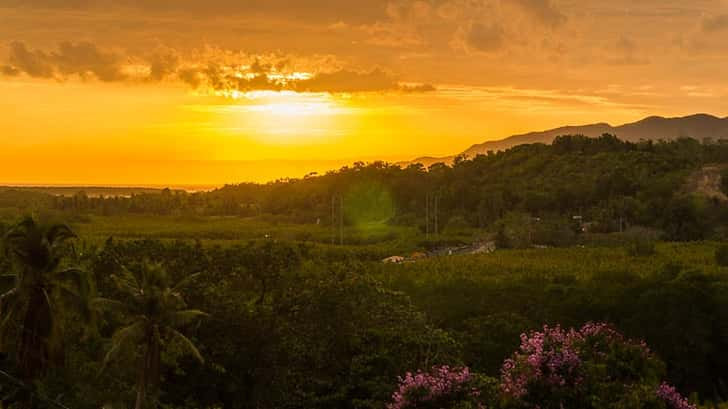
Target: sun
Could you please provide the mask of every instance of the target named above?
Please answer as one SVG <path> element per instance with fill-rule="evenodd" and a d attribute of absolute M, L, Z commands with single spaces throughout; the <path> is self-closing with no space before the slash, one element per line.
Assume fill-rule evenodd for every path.
<path fill-rule="evenodd" d="M 313 142 L 329 141 L 341 133 L 342 128 L 355 109 L 347 104 L 344 99 L 325 93 L 310 93 L 258 91 L 232 95 L 228 104 L 216 106 L 221 120 L 221 130 L 226 133 L 243 135 L 269 145 L 286 145 L 305 144 Z"/>
<path fill-rule="evenodd" d="M 314 116 L 326 115 L 332 113 L 331 104 L 326 102 L 272 102 L 259 105 L 250 106 L 250 111 L 274 117 L 278 116 L 287 117 Z"/>

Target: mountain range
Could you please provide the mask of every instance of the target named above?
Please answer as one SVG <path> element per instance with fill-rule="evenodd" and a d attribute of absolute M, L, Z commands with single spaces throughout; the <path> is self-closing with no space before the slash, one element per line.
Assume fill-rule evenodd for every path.
<path fill-rule="evenodd" d="M 667 118 L 658 116 L 651 116 L 636 122 L 615 126 L 605 123 L 599 123 L 576 126 L 566 126 L 544 131 L 515 135 L 499 140 L 486 142 L 474 145 L 459 154 L 471 158 L 480 154 L 485 154 L 489 151 L 495 151 L 506 150 L 517 145 L 539 143 L 550 144 L 557 136 L 566 135 L 582 135 L 590 137 L 598 137 L 606 133 L 615 135 L 623 140 L 635 142 L 642 140 L 672 140 L 684 137 L 689 137 L 700 140 L 711 138 L 715 140 L 728 139 L 728 117 L 722 118 L 706 114 L 696 114 L 691 116 Z M 421 163 L 426 166 L 439 162 L 450 163 L 457 155 L 445 157 L 422 157 L 415 159 L 410 163 Z"/>

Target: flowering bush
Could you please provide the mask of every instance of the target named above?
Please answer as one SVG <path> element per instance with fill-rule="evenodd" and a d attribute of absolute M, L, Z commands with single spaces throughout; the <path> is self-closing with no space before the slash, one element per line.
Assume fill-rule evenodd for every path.
<path fill-rule="evenodd" d="M 452 368 L 448 366 L 436 366 L 429 372 L 408 373 L 400 379 L 399 389 L 392 395 L 392 403 L 388 405 L 388 409 L 396 409 L 429 408 L 435 409 L 448 408 L 484 408 L 485 397 L 480 386 L 483 378 L 473 375 L 467 367 L 457 368 Z"/>
<path fill-rule="evenodd" d="M 577 385 L 581 382 L 578 370 L 581 366 L 581 361 L 574 344 L 578 334 L 572 330 L 568 332 L 564 331 L 558 326 L 554 328 L 544 326 L 544 332 L 533 332 L 528 336 L 522 333 L 520 351 L 511 358 L 505 361 L 502 370 L 502 388 L 505 393 L 515 398 L 521 398 L 537 386 L 541 387 L 545 386 L 550 389 L 554 387 L 569 389 Z"/>
<path fill-rule="evenodd" d="M 654 356 L 645 343 L 628 339 L 609 325 L 601 323 L 589 323 L 576 330 L 545 326 L 543 330 L 521 335 L 521 347 L 502 365 L 500 385 L 489 384 L 485 378 L 472 373 L 466 368 L 434 367 L 431 372 L 408 373 L 400 381 L 399 390 L 393 394 L 389 409 L 454 409 L 494 407 L 539 409 L 606 408 L 697 409 L 670 385 L 659 382 L 664 373 L 664 364 Z"/>
<path fill-rule="evenodd" d="M 686 398 L 685 398 L 678 393 L 675 388 L 663 382 L 658 388 L 656 393 L 659 398 L 663 400 L 666 404 L 668 408 L 673 409 L 696 409 L 696 406 L 689 403 Z"/>
<path fill-rule="evenodd" d="M 676 409 L 686 409 L 691 408 L 685 399 L 674 391 L 662 386 L 656 388 L 664 371 L 662 363 L 653 355 L 644 343 L 630 340 L 608 325 L 600 323 L 588 323 L 578 330 L 545 326 L 543 330 L 522 335 L 520 349 L 503 364 L 501 387 L 507 406 L 545 409 L 550 408 L 645 407 L 666 407 Z"/>

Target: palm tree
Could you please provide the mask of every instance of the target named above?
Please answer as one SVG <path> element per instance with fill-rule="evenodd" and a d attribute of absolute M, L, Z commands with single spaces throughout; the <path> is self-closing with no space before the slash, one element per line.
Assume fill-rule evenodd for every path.
<path fill-rule="evenodd" d="M 38 224 L 32 217 L 27 217 L 9 229 L 4 236 L 4 248 L 6 255 L 14 261 L 15 271 L 1 277 L 11 281 L 10 289 L 0 296 L 0 345 L 5 345 L 6 338 L 11 329 L 17 329 L 17 362 L 21 373 L 25 380 L 33 380 L 47 369 L 53 360 L 62 357 L 60 316 L 71 301 L 75 302 L 89 291 L 90 285 L 84 272 L 76 268 L 59 269 L 66 250 L 65 244 L 68 240 L 76 237 L 69 227 L 63 224 L 45 225 Z"/>
<path fill-rule="evenodd" d="M 99 308 L 119 312 L 127 318 L 124 326 L 118 329 L 112 337 L 111 347 L 105 357 L 104 367 L 119 355 L 121 351 L 131 349 L 138 354 L 138 367 L 137 392 L 135 408 L 142 409 L 149 391 L 153 391 L 159 382 L 161 349 L 175 341 L 202 363 L 204 361 L 199 351 L 192 341 L 178 330 L 206 314 L 199 310 L 187 309 L 181 293 L 182 289 L 199 275 L 192 274 L 175 285 L 170 285 L 166 272 L 158 265 L 144 266 L 137 275 L 122 267 L 120 273 L 111 277 L 124 297 L 122 301 L 98 298 L 95 303 Z"/>

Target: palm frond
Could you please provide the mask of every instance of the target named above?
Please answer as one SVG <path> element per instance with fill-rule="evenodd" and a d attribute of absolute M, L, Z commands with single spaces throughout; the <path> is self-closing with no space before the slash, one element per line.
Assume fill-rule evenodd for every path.
<path fill-rule="evenodd" d="M 111 362 L 126 345 L 132 343 L 135 339 L 141 339 L 143 336 L 146 323 L 145 321 L 140 320 L 131 324 L 116 331 L 112 337 L 112 345 L 111 347 L 105 356 L 102 367 L 102 371 L 105 369 L 109 362 Z"/>
<path fill-rule="evenodd" d="M 21 221 L 10 227 L 5 236 L 7 240 L 7 238 L 14 238 L 26 236 L 28 232 L 37 228 L 37 225 L 34 219 L 29 216 L 25 216 Z"/>
<path fill-rule="evenodd" d="M 70 229 L 70 227 L 64 224 L 56 224 L 49 227 L 46 233 L 46 238 L 51 246 L 55 246 L 60 244 L 69 239 L 77 237 L 75 233 Z"/>
<path fill-rule="evenodd" d="M 102 311 L 117 312 L 123 312 L 126 310 L 126 306 L 123 302 L 116 300 L 101 297 L 97 297 L 92 299 L 90 304 L 94 308 Z"/>
<path fill-rule="evenodd" d="M 2 313 L 2 309 L 4 309 L 5 305 L 16 300 L 18 296 L 19 290 L 16 288 L 12 288 L 6 292 L 1 295 L 0 296 L 0 314 Z"/>
<path fill-rule="evenodd" d="M 174 311 L 167 314 L 164 320 L 169 326 L 173 328 L 177 328 L 185 326 L 191 323 L 197 319 L 208 316 L 210 315 L 200 310 L 189 309 L 191 310 L 186 310 Z"/>
<path fill-rule="evenodd" d="M 2 320 L 0 320 L 0 347 L 4 344 L 5 336 L 8 330 L 8 326 L 15 316 L 18 308 L 16 303 L 9 303 L 9 305 L 3 305 L 2 310 Z"/>
<path fill-rule="evenodd" d="M 142 287 L 140 283 L 135 274 L 122 265 L 119 274 L 112 274 L 111 278 L 119 289 L 132 295 L 137 295 Z"/>
<path fill-rule="evenodd" d="M 196 359 L 202 363 L 206 362 L 198 349 L 191 340 L 177 330 L 171 328 L 167 328 L 173 339 L 179 341 L 181 345 L 191 353 Z"/>
<path fill-rule="evenodd" d="M 55 273 L 58 279 L 64 281 L 71 282 L 79 288 L 83 286 L 88 284 L 87 275 L 85 271 L 78 268 L 71 268 L 59 271 Z"/>
<path fill-rule="evenodd" d="M 172 289 L 174 292 L 178 292 L 184 288 L 189 285 L 195 280 L 203 273 L 199 272 L 198 273 L 194 273 L 189 275 L 182 279 L 176 284 L 174 286 Z"/>

